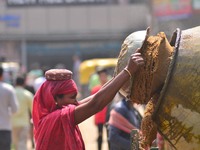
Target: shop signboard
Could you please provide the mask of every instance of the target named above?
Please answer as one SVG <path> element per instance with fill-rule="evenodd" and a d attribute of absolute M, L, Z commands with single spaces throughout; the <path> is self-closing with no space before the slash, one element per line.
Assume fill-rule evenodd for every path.
<path fill-rule="evenodd" d="M 6 0 L 8 6 L 42 6 L 49 6 L 62 5 L 60 6 L 66 5 L 72 6 L 70 5 L 90 5 L 107 4 L 121 4 L 125 5 L 139 3 L 143 3 L 146 1 L 144 0 Z"/>
<path fill-rule="evenodd" d="M 193 13 L 200 13 L 200 0 L 193 0 L 192 7 L 193 5 Z"/>
<path fill-rule="evenodd" d="M 152 0 L 153 14 L 156 18 L 161 19 L 167 20 L 168 19 L 177 19 L 186 18 L 190 16 L 192 12 L 192 0 L 161 0 L 163 1 L 157 0 Z"/>
<path fill-rule="evenodd" d="M 6 27 L 10 27 L 17 28 L 20 26 L 20 20 L 21 20 L 19 15 L 11 14 L 5 14 L 1 15 L 0 13 L 0 24 L 3 24 L 1 23 L 5 24 Z"/>
<path fill-rule="evenodd" d="M 28 6 L 41 5 L 64 5 L 62 4 L 71 5 L 87 4 L 102 4 L 107 2 L 109 0 L 7 0 L 7 5 L 10 6 L 26 6 L 24 5 Z"/>

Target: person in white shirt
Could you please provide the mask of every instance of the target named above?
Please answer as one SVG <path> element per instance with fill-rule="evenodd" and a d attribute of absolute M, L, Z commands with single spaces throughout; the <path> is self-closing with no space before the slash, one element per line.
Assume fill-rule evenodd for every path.
<path fill-rule="evenodd" d="M 41 76 L 35 79 L 33 85 L 33 86 L 35 93 L 46 80 L 44 76 L 46 70 L 43 70 L 43 76 Z"/>
<path fill-rule="evenodd" d="M 35 92 L 39 89 L 43 82 L 44 83 L 46 80 L 44 76 L 40 77 L 39 77 L 34 80 L 34 82 L 33 87 Z"/>
<path fill-rule="evenodd" d="M 16 96 L 16 94 L 14 88 L 10 85 L 4 82 L 3 81 L 3 71 L 4 71 L 2 67 L 0 67 L 0 150 L 10 150 L 11 148 L 11 134 L 12 130 L 11 123 L 11 114 L 17 112 L 18 108 L 18 102 Z"/>

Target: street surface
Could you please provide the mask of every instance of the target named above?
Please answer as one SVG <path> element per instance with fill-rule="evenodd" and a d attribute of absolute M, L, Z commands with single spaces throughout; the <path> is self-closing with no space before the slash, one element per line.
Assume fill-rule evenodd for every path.
<path fill-rule="evenodd" d="M 83 138 L 85 144 L 86 150 L 98 150 L 97 146 L 97 142 L 98 130 L 94 123 L 94 116 L 91 117 L 80 124 L 79 123 L 79 127 L 81 131 Z M 103 137 L 102 150 L 108 150 L 107 139 L 106 134 L 106 130 L 104 127 L 103 133 Z"/>

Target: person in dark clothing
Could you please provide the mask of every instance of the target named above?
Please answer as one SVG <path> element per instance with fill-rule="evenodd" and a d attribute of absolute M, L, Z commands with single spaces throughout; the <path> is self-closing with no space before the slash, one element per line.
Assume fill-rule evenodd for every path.
<path fill-rule="evenodd" d="M 130 150 L 131 148 L 130 134 L 133 128 L 134 129 L 140 129 L 140 128 L 142 117 L 139 112 L 134 106 L 134 104 L 130 101 L 124 98 L 122 100 L 115 104 L 115 105 L 111 111 L 110 113 L 110 117 L 108 123 L 108 131 L 109 149 L 112 150 Z"/>

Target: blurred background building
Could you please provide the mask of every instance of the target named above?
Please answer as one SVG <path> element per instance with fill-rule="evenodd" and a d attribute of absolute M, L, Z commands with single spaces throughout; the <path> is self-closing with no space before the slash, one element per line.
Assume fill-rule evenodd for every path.
<path fill-rule="evenodd" d="M 44 66 L 52 68 L 59 64 L 64 64 L 66 68 L 72 70 L 73 62 L 73 56 L 78 54 L 82 60 L 93 58 L 114 58 L 118 56 L 121 45 L 126 36 L 135 31 L 140 30 L 144 30 L 150 25 L 153 33 L 164 31 L 169 37 L 176 28 L 185 29 L 200 25 L 200 0 L 0 0 L 0 57 L 1 61 L 13 61 L 19 63 L 24 71 L 30 71 L 36 64 L 42 67 Z"/>
<path fill-rule="evenodd" d="M 74 71 L 74 55 L 80 56 L 81 61 L 93 58 L 117 58 L 121 48 L 121 44 L 127 36 L 133 32 L 140 30 L 145 30 L 149 25 L 151 28 L 151 33 L 155 34 L 160 31 L 164 31 L 169 39 L 177 28 L 183 30 L 200 25 L 200 0 L 0 0 L 0 63 L 6 70 L 7 82 L 12 83 L 16 75 L 16 68 L 20 67 L 20 73 L 25 73 L 30 72 L 30 75 L 41 74 L 41 70 L 36 70 L 39 68 L 66 68 Z M 95 128 L 87 123 L 93 124 L 93 120 L 89 119 L 85 123 L 81 124 L 81 129 L 86 145 L 86 149 L 90 149 L 94 150 L 96 146 Z M 84 85 L 82 92 L 84 98 L 87 94 L 88 87 Z M 29 79 L 27 83 L 29 85 L 33 84 L 33 80 Z M 104 150 L 106 150 L 107 142 L 104 142 Z M 91 136 L 87 135 L 92 132 Z"/>

